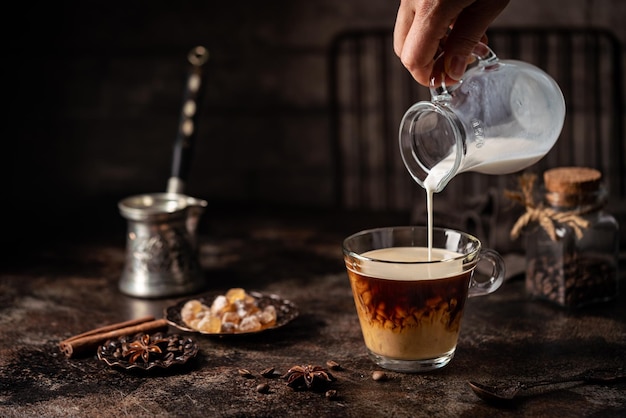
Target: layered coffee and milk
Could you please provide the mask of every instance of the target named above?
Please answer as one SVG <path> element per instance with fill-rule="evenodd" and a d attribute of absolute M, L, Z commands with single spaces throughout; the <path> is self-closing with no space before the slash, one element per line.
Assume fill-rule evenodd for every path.
<path fill-rule="evenodd" d="M 462 314 L 467 295 L 472 269 L 463 272 L 462 260 L 464 255 L 447 250 L 432 248 L 432 262 L 428 263 L 429 251 L 427 247 L 392 247 L 364 252 L 361 256 L 369 260 L 360 259 L 358 263 L 347 263 L 350 281 L 365 343 L 368 349 L 375 354 L 399 360 L 415 360 L 436 358 L 455 349 L 459 333 Z"/>

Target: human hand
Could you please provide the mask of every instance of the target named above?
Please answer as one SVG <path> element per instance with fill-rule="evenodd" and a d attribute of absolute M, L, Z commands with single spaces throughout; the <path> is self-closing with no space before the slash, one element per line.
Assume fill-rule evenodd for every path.
<path fill-rule="evenodd" d="M 449 79 L 459 80 L 465 71 L 467 64 L 472 59 L 471 52 L 479 41 L 486 41 L 485 33 L 489 25 L 508 4 L 509 0 L 401 0 L 394 30 L 394 50 L 403 64 L 418 82 L 425 86 L 429 86 L 435 58 L 443 52 L 444 71 Z"/>

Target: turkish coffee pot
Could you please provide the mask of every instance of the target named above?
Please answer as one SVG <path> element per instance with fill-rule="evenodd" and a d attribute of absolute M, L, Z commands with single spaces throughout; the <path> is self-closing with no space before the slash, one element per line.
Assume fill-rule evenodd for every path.
<path fill-rule="evenodd" d="M 121 214 L 128 222 L 126 241 L 126 262 L 119 284 L 120 291 L 131 296 L 146 298 L 167 297 L 197 292 L 207 285 L 198 258 L 197 227 L 200 217 L 207 205 L 205 200 L 192 197 L 184 194 L 184 187 L 187 180 L 196 130 L 196 120 L 203 84 L 203 66 L 208 58 L 208 52 L 204 47 L 198 46 L 191 50 L 188 57 L 191 67 L 185 88 L 179 126 L 174 148 L 172 171 L 165 193 L 151 193 L 132 196 L 121 200 L 118 205 Z"/>

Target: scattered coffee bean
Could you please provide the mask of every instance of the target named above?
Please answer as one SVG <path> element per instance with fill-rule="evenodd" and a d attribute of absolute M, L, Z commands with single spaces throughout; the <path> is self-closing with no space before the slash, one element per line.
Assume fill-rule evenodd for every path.
<path fill-rule="evenodd" d="M 387 376 L 385 372 L 377 370 L 372 373 L 372 379 L 375 381 L 383 381 L 387 379 Z"/>
<path fill-rule="evenodd" d="M 328 399 L 333 400 L 337 398 L 337 391 L 333 389 L 329 390 L 328 389 L 325 393 L 325 397 Z"/>
<path fill-rule="evenodd" d="M 271 368 L 267 368 L 262 371 L 261 372 L 261 376 L 268 378 L 270 378 L 274 376 L 274 371 L 275 371 L 274 367 L 269 367 Z"/>
<path fill-rule="evenodd" d="M 248 378 L 253 378 L 254 376 L 249 370 L 245 369 L 239 369 L 238 372 L 240 376 Z"/>
<path fill-rule="evenodd" d="M 326 362 L 326 365 L 332 370 L 340 370 L 341 368 L 340 364 L 332 360 L 330 360 Z"/>
<path fill-rule="evenodd" d="M 269 385 L 266 384 L 266 383 L 262 383 L 256 386 L 256 391 L 259 393 L 264 393 L 264 394 L 269 392 Z"/>

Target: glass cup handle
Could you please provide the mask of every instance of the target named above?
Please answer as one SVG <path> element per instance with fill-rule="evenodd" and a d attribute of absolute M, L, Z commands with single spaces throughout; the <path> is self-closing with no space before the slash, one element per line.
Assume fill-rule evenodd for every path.
<path fill-rule="evenodd" d="M 487 280 L 477 281 L 475 271 L 472 276 L 469 289 L 468 296 L 469 297 L 479 296 L 489 294 L 498 289 L 503 284 L 505 273 L 505 265 L 504 261 L 498 252 L 490 249 L 481 249 L 478 263 L 485 262 L 492 265 L 491 272 Z"/>
<path fill-rule="evenodd" d="M 459 82 L 454 80 L 449 79 L 444 70 L 444 54 L 443 52 L 436 57 L 430 79 L 429 86 L 433 102 L 445 102 L 450 100 L 450 92 L 455 89 Z M 480 67 L 484 68 L 493 66 L 499 63 L 498 58 L 491 48 L 480 41 L 475 47 L 472 53 L 475 60 L 467 66 L 466 72 L 475 67 Z"/>

